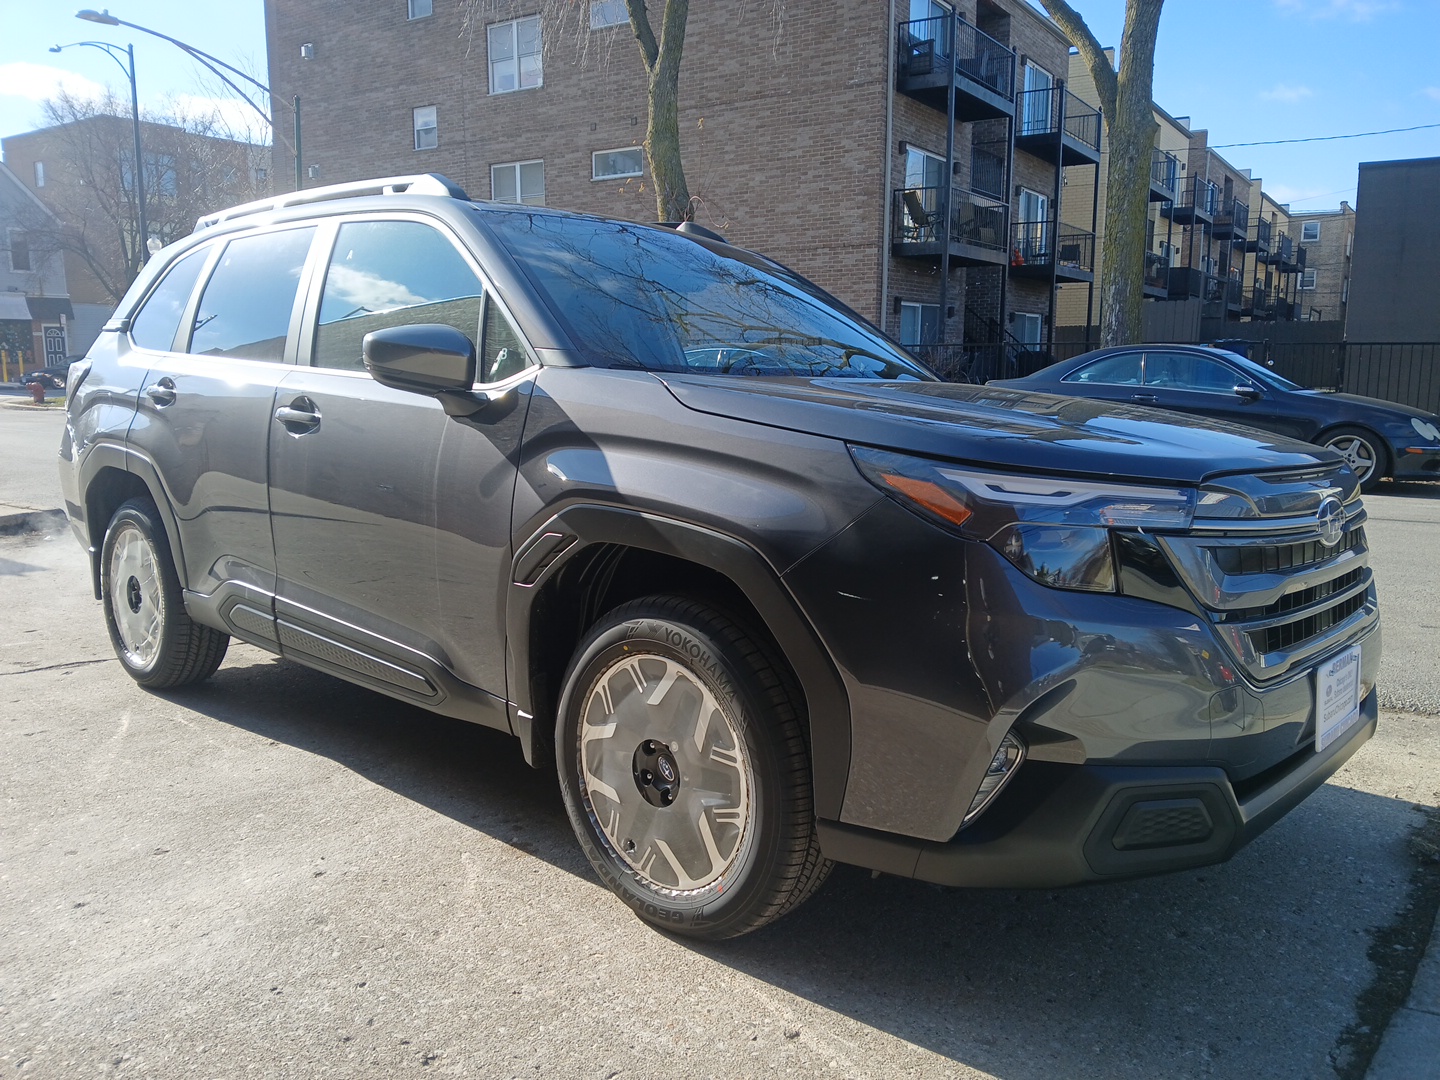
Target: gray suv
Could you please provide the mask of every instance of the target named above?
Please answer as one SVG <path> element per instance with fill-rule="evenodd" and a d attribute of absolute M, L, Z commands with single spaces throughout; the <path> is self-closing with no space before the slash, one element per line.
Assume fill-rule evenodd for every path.
<path fill-rule="evenodd" d="M 514 734 L 535 767 L 554 765 L 577 837 L 598 873 L 641 917 L 682 934 L 718 939 L 760 927 L 803 902 L 836 860 L 955 886 L 1051 887 L 1193 867 L 1226 859 L 1331 775 L 1374 732 L 1380 632 L 1356 479 L 1332 452 L 1258 433 L 1115 404 L 945 383 L 832 297 L 778 264 L 687 226 L 672 230 L 524 206 L 476 203 L 443 177 L 423 175 L 299 192 L 215 214 L 152 261 L 71 378 L 61 471 L 68 510 L 122 665 L 141 686 L 171 689 L 209 677 L 234 637 L 406 702 Z"/>

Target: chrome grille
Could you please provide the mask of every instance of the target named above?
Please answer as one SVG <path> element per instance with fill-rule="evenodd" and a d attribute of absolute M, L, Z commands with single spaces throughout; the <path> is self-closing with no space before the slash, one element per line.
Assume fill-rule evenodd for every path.
<path fill-rule="evenodd" d="M 1221 487 L 1229 509 L 1243 511 L 1230 518 L 1198 518 L 1191 534 L 1156 537 L 1179 574 L 1241 666 L 1257 682 L 1278 678 L 1363 633 L 1378 620 L 1364 524 L 1366 515 L 1348 473 L 1310 474 L 1292 477 L 1229 478 Z M 1325 545 L 1318 510 L 1331 496 L 1344 502 L 1344 528 L 1338 544 Z M 1237 497 L 1253 490 L 1262 491 L 1264 499 Z"/>

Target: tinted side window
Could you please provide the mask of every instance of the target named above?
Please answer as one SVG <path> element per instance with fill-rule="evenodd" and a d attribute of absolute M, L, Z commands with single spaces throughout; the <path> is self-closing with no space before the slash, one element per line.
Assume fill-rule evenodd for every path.
<path fill-rule="evenodd" d="M 1145 364 L 1145 385 L 1209 392 L 1232 392 L 1236 386 L 1250 381 L 1221 363 L 1199 355 L 1176 353 L 1147 353 Z"/>
<path fill-rule="evenodd" d="M 281 361 L 299 282 L 314 231 L 311 227 L 236 238 L 227 246 L 201 297 L 189 352 L 263 361 Z"/>
<path fill-rule="evenodd" d="M 1141 382 L 1140 365 L 1141 353 L 1125 353 L 1101 359 L 1067 375 L 1063 381 L 1096 384 L 1137 385 Z"/>
<path fill-rule="evenodd" d="M 205 260 L 212 248 L 207 247 L 190 253 L 180 260 L 169 270 L 132 321 L 130 335 L 135 344 L 142 348 L 160 351 L 172 350 L 180 323 Z"/>
<path fill-rule="evenodd" d="M 483 345 L 479 368 L 481 382 L 497 382 L 516 374 L 531 365 L 519 334 L 499 306 L 491 300 L 486 306 Z"/>
<path fill-rule="evenodd" d="M 440 323 L 452 326 L 477 343 L 483 290 L 479 278 L 452 243 L 432 226 L 412 221 L 364 221 L 346 223 L 340 228 L 324 284 L 316 334 L 313 365 L 331 368 L 363 369 L 361 346 L 364 335 L 378 329 L 405 324 Z"/>

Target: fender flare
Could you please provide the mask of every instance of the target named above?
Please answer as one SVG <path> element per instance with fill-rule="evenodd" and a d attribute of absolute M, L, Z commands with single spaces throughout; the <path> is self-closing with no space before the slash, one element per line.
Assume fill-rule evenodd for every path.
<path fill-rule="evenodd" d="M 546 581 L 580 553 L 599 544 L 640 549 L 689 561 L 719 572 L 737 587 L 758 613 L 800 682 L 808 707 L 816 817 L 838 819 L 850 768 L 851 710 L 843 682 L 826 648 L 773 566 L 753 547 L 731 536 L 688 523 L 630 509 L 594 504 L 577 504 L 556 513 L 515 548 L 506 609 L 508 682 L 513 703 L 521 711 L 514 728 L 526 746 L 527 759 L 532 760 L 538 733 L 531 730 L 530 633 L 534 605 Z"/>
<path fill-rule="evenodd" d="M 81 463 L 79 477 L 79 490 L 86 517 L 87 532 L 90 538 L 88 549 L 91 562 L 92 582 L 96 598 L 100 597 L 100 559 L 107 522 L 90 520 L 90 492 L 96 477 L 105 469 L 113 469 L 133 475 L 144 484 L 157 509 L 166 534 L 176 572 L 182 588 L 188 588 L 188 579 L 179 529 L 169 497 L 153 462 L 132 448 L 113 443 L 102 443 L 91 448 Z"/>

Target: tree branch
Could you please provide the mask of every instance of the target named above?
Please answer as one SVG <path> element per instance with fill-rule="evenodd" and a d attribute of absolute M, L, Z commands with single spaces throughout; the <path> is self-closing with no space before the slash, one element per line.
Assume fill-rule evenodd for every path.
<path fill-rule="evenodd" d="M 648 17 L 644 0 L 626 0 L 626 5 L 633 33 L 639 45 L 647 71 L 652 75 L 659 60 L 660 50 Z"/>
<path fill-rule="evenodd" d="M 1083 19 L 1066 0 L 1040 0 L 1046 11 L 1075 46 L 1090 70 L 1105 113 L 1112 115 L 1116 109 L 1118 93 L 1118 83 L 1115 71 L 1105 52 Z M 1128 51 L 1128 36 L 1123 45 Z M 1158 22 L 1158 3 L 1156 17 Z M 1127 13 L 1127 29 L 1129 20 Z"/>

